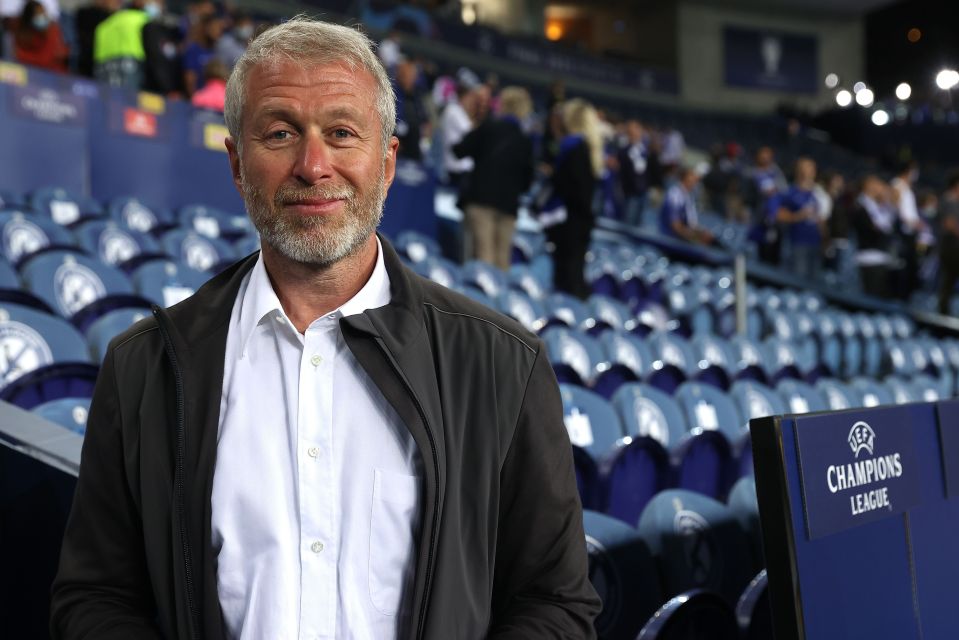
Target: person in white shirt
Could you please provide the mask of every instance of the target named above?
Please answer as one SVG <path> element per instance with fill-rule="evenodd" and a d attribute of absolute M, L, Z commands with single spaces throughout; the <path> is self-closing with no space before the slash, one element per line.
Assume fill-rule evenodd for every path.
<path fill-rule="evenodd" d="M 451 186 L 459 191 L 465 187 L 465 181 L 473 169 L 474 161 L 471 157 L 458 158 L 451 149 L 462 140 L 474 127 L 474 123 L 469 114 L 467 108 L 469 101 L 474 99 L 474 92 L 480 81 L 473 76 L 475 83 L 470 82 L 471 73 L 457 73 L 456 93 L 445 106 L 441 114 L 439 127 L 442 138 L 443 154 L 443 169 Z"/>
<path fill-rule="evenodd" d="M 542 342 L 516 322 L 415 274 L 376 231 L 397 162 L 395 94 L 366 37 L 350 28 L 297 17 L 256 37 L 239 61 L 228 83 L 225 114 L 231 174 L 260 237 L 262 249 L 221 272 L 190 298 L 137 324 L 113 340 L 104 358 L 89 414 L 77 487 L 51 597 L 51 631 L 54 638 L 154 638 L 380 640 L 500 637 L 592 639 L 600 603 L 590 583 L 583 522 L 561 397 Z"/>

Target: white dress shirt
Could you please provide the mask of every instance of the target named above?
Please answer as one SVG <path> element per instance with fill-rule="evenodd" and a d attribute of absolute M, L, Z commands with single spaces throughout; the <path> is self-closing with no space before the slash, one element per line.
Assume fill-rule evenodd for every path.
<path fill-rule="evenodd" d="M 474 166 L 474 160 L 470 157 L 459 158 L 452 152 L 452 147 L 461 141 L 473 128 L 473 124 L 465 110 L 454 96 L 443 110 L 440 120 L 440 124 L 443 137 L 444 163 L 445 169 L 449 172 L 460 173 L 472 171 Z"/>
<path fill-rule="evenodd" d="M 367 284 L 338 310 L 315 320 L 301 335 L 285 315 L 260 257 L 242 284 L 233 308 L 227 340 L 216 462 L 212 493 L 212 545 L 217 557 L 217 589 L 228 637 L 247 639 L 384 639 L 404 634 L 408 620 L 420 517 L 421 459 L 411 434 L 345 345 L 339 326 L 339 318 L 389 304 L 390 285 L 379 244 L 376 266 Z"/>

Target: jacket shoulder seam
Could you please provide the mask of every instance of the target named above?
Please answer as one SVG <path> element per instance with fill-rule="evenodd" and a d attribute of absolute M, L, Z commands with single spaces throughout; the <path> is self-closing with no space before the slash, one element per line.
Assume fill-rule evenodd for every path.
<path fill-rule="evenodd" d="M 156 326 L 146 328 L 128 337 L 121 342 L 114 346 L 118 348 L 122 346 L 136 338 L 148 332 L 157 330 Z"/>
<path fill-rule="evenodd" d="M 423 304 L 432 308 L 437 311 L 446 315 L 457 316 L 473 319 L 490 325 L 505 334 L 511 337 L 525 347 L 529 351 L 535 355 L 538 352 L 520 337 L 492 321 L 475 315 L 456 311 L 451 311 L 440 308 L 430 302 L 424 302 Z"/>

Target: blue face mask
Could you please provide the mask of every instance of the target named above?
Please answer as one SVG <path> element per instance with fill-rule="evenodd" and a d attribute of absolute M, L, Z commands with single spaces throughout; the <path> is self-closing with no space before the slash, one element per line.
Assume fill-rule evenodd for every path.
<path fill-rule="evenodd" d="M 49 26 L 50 22 L 49 18 L 45 15 L 35 15 L 32 19 L 31 23 L 33 27 L 37 30 L 41 31 L 45 31 Z"/>
<path fill-rule="evenodd" d="M 159 4 L 154 2 L 150 2 L 144 6 L 144 10 L 151 19 L 159 17 L 161 12 Z"/>

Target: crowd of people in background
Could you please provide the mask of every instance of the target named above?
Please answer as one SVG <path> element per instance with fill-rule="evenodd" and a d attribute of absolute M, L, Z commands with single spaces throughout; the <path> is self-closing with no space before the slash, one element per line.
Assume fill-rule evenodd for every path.
<path fill-rule="evenodd" d="M 810 282 L 821 282 L 824 268 L 836 269 L 842 259 L 854 259 L 863 291 L 873 296 L 905 299 L 939 272 L 939 311 L 950 312 L 950 296 L 959 277 L 959 177 L 950 180 L 941 196 L 919 188 L 917 163 L 910 158 L 889 175 L 846 176 L 821 169 L 811 158 L 800 157 L 783 170 L 771 145 L 748 151 L 734 141 L 716 145 L 708 156 L 691 163 L 682 133 L 670 127 L 657 128 L 607 111 L 580 98 L 567 99 L 563 82 L 555 82 L 539 110 L 525 87 L 501 87 L 495 74 L 483 78 L 468 68 L 441 70 L 435 61 L 407 57 L 400 32 L 385 36 L 378 51 L 396 89 L 399 157 L 430 164 L 442 182 L 456 190 L 467 230 L 462 259 L 475 258 L 508 268 L 511 242 L 523 196 L 533 192 L 532 206 L 554 250 L 555 287 L 583 298 L 589 293 L 582 270 L 595 217 L 612 217 L 628 227 L 655 227 L 663 235 L 698 245 L 715 245 L 719 239 L 701 223 L 704 212 L 720 216 L 731 224 L 745 225 L 758 258 Z M 26 0 L 18 15 L 2 18 L 2 57 L 56 72 L 75 72 L 109 84 L 191 101 L 197 107 L 222 112 L 230 69 L 265 23 L 209 0 L 190 0 L 183 17 L 168 15 L 161 0 L 94 0 L 74 13 L 72 38 L 62 32 L 56 0 Z"/>

